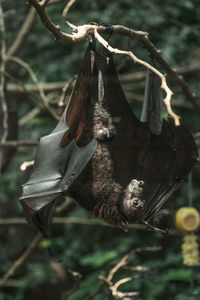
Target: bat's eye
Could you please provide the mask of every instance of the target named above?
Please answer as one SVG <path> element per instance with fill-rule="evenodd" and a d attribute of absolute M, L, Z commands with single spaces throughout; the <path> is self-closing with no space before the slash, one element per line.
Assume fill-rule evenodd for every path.
<path fill-rule="evenodd" d="M 139 186 L 141 189 L 144 185 L 144 182 L 142 181 L 139 182 Z"/>
<path fill-rule="evenodd" d="M 138 200 L 136 199 L 134 200 L 133 200 L 132 204 L 133 206 L 137 206 L 138 204 Z"/>

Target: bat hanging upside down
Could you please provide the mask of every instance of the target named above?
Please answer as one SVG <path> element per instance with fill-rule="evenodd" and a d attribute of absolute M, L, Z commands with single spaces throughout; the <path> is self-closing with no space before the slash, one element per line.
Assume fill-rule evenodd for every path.
<path fill-rule="evenodd" d="M 91 137 L 93 136 L 97 141 L 97 147 L 91 159 L 85 168 L 74 182 L 69 189 L 69 194 L 77 200 L 80 205 L 90 211 L 93 215 L 102 219 L 110 224 L 121 228 L 126 231 L 128 228 L 128 223 L 134 223 L 141 214 L 144 207 L 144 201 L 142 198 L 142 194 L 144 182 L 133 179 L 125 189 L 115 180 L 115 165 L 111 155 L 112 149 L 112 144 L 117 134 L 115 127 L 112 122 L 112 118 L 106 109 L 100 104 L 95 103 L 94 110 L 90 113 L 93 115 L 91 127 L 86 132 Z M 84 135 L 82 138 L 84 142 L 88 138 Z M 63 136 L 62 145 L 64 144 L 64 138 Z"/>
<path fill-rule="evenodd" d="M 35 224 L 44 235 L 46 231 L 50 213 L 53 205 L 60 196 L 68 194 L 75 198 L 76 202 L 97 217 L 101 218 L 106 222 L 127 231 L 129 224 L 140 222 L 148 224 L 163 205 L 181 185 L 188 174 L 197 161 L 198 154 L 194 140 L 188 130 L 182 125 L 176 127 L 171 120 L 163 121 L 159 134 L 154 134 L 150 129 L 147 122 L 141 122 L 132 112 L 126 100 L 119 81 L 112 56 L 109 52 L 99 55 L 95 49 L 89 46 L 84 57 L 71 98 L 57 126 L 52 133 L 40 139 L 36 156 L 34 169 L 29 180 L 23 187 L 23 193 L 20 200 L 26 214 L 27 219 Z"/>

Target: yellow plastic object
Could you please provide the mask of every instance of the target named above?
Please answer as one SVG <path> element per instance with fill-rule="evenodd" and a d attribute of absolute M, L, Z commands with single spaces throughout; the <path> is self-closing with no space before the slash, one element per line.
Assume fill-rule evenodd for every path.
<path fill-rule="evenodd" d="M 183 232 L 188 233 L 196 232 L 200 227 L 200 217 L 199 213 L 195 208 L 191 207 L 183 207 L 179 209 L 176 214 L 176 226 L 178 230 Z"/>
<path fill-rule="evenodd" d="M 192 267 L 199 266 L 199 251 L 198 247 L 197 236 L 192 233 L 190 234 L 185 235 L 183 244 L 182 245 L 183 264 L 187 266 Z"/>

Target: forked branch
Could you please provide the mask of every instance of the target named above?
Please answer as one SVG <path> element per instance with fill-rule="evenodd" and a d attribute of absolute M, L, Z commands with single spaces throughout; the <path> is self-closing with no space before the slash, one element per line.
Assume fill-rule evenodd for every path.
<path fill-rule="evenodd" d="M 47 1 L 38 2 L 37 0 L 28 0 L 30 4 L 34 6 L 38 13 L 43 23 L 54 35 L 56 39 L 64 40 L 68 42 L 72 42 L 74 43 L 81 42 L 89 34 L 94 36 L 98 41 L 101 44 L 111 52 L 116 54 L 125 55 L 129 56 L 133 61 L 142 65 L 149 69 L 153 72 L 160 77 L 162 83 L 161 88 L 166 92 L 166 96 L 164 100 L 167 110 L 169 115 L 174 119 L 175 125 L 180 125 L 179 119 L 180 117 L 173 112 L 171 106 L 171 98 L 173 93 L 167 85 L 166 80 L 166 76 L 160 72 L 155 68 L 148 63 L 138 58 L 130 51 L 125 51 L 115 48 L 111 47 L 107 41 L 103 39 L 103 37 L 99 34 L 106 31 L 105 26 L 99 26 L 95 25 L 87 24 L 80 26 L 76 26 L 68 22 L 67 23 L 72 29 L 72 34 L 68 34 L 61 31 L 60 27 L 54 24 L 48 17 L 44 9 L 47 3 Z M 147 38 L 148 34 L 144 32 L 139 31 L 137 32 L 125 27 L 117 25 L 118 26 L 113 26 L 113 32 L 125 35 L 132 37 L 137 37 L 138 39 Z M 65 8 L 63 14 L 65 14 L 74 1 L 69 1 L 68 5 Z"/>

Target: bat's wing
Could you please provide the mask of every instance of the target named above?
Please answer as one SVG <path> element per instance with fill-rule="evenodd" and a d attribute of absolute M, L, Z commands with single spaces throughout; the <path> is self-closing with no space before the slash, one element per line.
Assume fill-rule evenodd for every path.
<path fill-rule="evenodd" d="M 182 125 L 175 127 L 172 120 L 164 121 L 162 126 L 161 112 L 163 97 L 161 90 L 161 83 L 159 78 L 148 69 L 146 84 L 144 101 L 141 119 L 142 121 L 146 121 L 152 133 L 150 144 L 147 152 L 142 163 L 143 167 L 143 172 L 142 179 L 146 182 L 145 187 L 144 197 L 146 201 L 146 207 L 143 218 L 149 221 L 161 207 L 180 186 L 187 175 L 196 162 L 198 154 L 194 140 L 188 130 Z"/>
<path fill-rule="evenodd" d="M 43 137 L 39 140 L 35 161 L 32 173 L 28 181 L 23 187 L 23 192 L 20 201 L 24 209 L 27 219 L 35 224 L 45 236 L 48 221 L 51 209 L 56 199 L 66 192 L 69 187 L 78 176 L 91 158 L 96 148 L 96 140 L 92 138 L 86 145 L 79 147 L 77 144 L 85 128 L 88 105 L 88 100 L 90 96 L 90 82 L 92 81 L 91 68 L 92 58 L 90 49 L 88 48 L 82 63 L 74 89 L 70 101 L 61 118 L 58 124 L 51 134 Z"/>
<path fill-rule="evenodd" d="M 104 92 L 106 99 L 117 133 L 117 135 L 113 141 L 110 150 L 114 162 L 115 172 L 115 178 L 124 188 L 129 184 L 132 179 L 143 180 L 145 188 L 144 189 L 145 209 L 142 218 L 149 221 L 161 207 L 173 194 L 181 185 L 191 169 L 196 164 L 198 156 L 196 145 L 192 136 L 188 130 L 182 125 L 176 127 L 172 120 L 159 122 L 156 122 L 156 128 L 159 128 L 160 133 L 153 133 L 147 122 L 141 122 L 134 114 L 131 110 L 127 102 L 118 79 L 114 63 L 111 55 L 107 52 L 107 61 L 104 57 L 104 64 L 102 63 L 103 57 L 96 59 L 100 61 L 99 68 L 103 68 L 102 71 L 104 82 Z M 150 96 L 156 94 L 159 100 L 160 94 L 155 90 L 150 92 Z M 160 88 L 157 83 L 152 88 Z M 157 109 L 157 116 L 159 114 Z"/>
<path fill-rule="evenodd" d="M 143 217 L 146 220 L 151 220 L 156 213 L 161 207 L 173 194 L 182 184 L 192 168 L 197 162 L 198 152 L 193 138 L 188 130 L 182 125 L 176 127 L 171 119 L 167 122 L 164 122 L 160 136 L 152 136 L 150 148 L 145 157 L 143 163 L 144 174 L 143 177 L 146 184 L 145 189 L 145 209 Z"/>
<path fill-rule="evenodd" d="M 151 134 L 146 123 L 142 123 L 134 114 L 131 110 L 125 96 L 118 78 L 114 62 L 111 54 L 107 50 L 106 57 L 96 55 L 95 63 L 97 64 L 98 69 L 100 69 L 103 77 L 104 93 L 105 102 L 110 114 L 117 133 L 109 148 L 114 162 L 115 174 L 113 174 L 116 181 L 125 188 L 133 178 L 137 178 L 140 173 L 141 168 L 140 163 L 147 150 L 149 139 L 150 141 Z"/>

